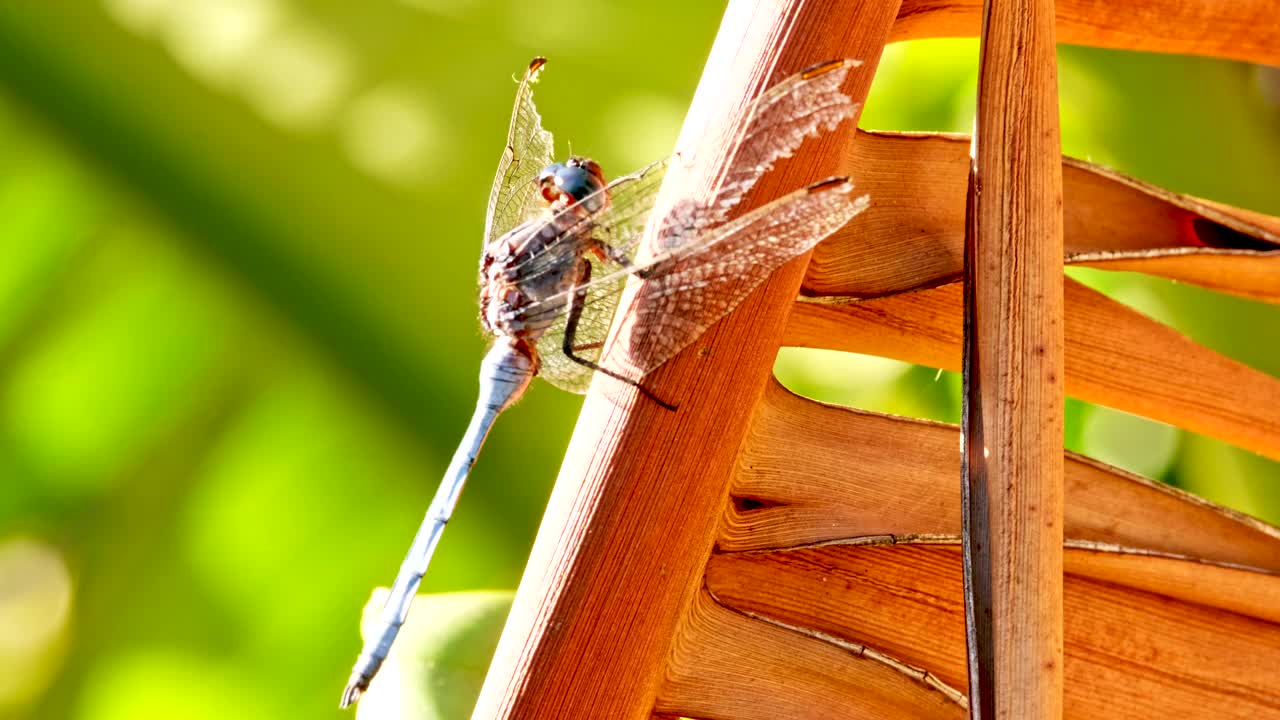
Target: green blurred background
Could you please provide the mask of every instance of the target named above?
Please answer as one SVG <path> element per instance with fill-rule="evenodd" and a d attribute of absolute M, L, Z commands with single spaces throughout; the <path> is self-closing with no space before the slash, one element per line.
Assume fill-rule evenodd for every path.
<path fill-rule="evenodd" d="M 483 339 L 475 319 L 476 269 L 487 190 L 506 129 L 516 75 L 535 53 L 551 56 L 537 99 L 561 150 L 593 155 L 616 174 L 670 150 L 723 10 L 710 2 L 537 3 L 515 0 L 9 0 L 0 4 L 0 717 L 91 720 L 158 718 L 339 718 L 336 701 L 359 647 L 358 616 L 373 586 L 389 583 L 470 412 Z M 1280 215 L 1280 83 L 1274 70 L 1200 59 L 1063 48 L 1060 76 L 1065 151 L 1177 190 Z M 581 400 L 542 384 L 498 423 L 424 587 L 430 591 L 515 587 Z M 1070 402 L 1068 445 L 1272 521 L 1280 522 L 1280 470 L 1276 464 L 1206 439 L 1116 412 Z M 976 43 L 935 40 L 888 49 L 862 119 L 866 128 L 968 131 L 974 99 Z M 1127 274 L 1072 273 L 1251 366 L 1280 376 L 1279 309 Z M 953 374 L 858 356 L 784 350 L 777 370 L 790 387 L 818 398 L 955 422 L 960 388 Z"/>

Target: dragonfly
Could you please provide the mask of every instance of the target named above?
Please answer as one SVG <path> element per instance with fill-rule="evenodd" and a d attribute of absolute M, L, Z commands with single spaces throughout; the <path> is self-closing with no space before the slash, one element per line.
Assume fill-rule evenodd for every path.
<path fill-rule="evenodd" d="M 660 185 L 675 155 L 608 182 L 598 162 L 578 155 L 556 163 L 552 135 L 543 128 L 531 91 L 547 61 L 540 56 L 531 62 L 519 83 L 507 139 L 488 202 L 480 270 L 480 321 L 495 340 L 481 362 L 478 405 L 352 672 L 340 704 L 344 708 L 359 700 L 387 656 L 494 420 L 522 396 L 536 375 L 567 391 L 583 393 L 597 374 L 632 387 L 669 410 L 678 410 L 642 384 L 643 377 L 696 340 L 784 263 L 807 251 L 868 207 L 868 197 L 855 195 L 848 177 L 834 177 L 798 189 L 750 212 L 734 214 L 744 196 L 777 161 L 793 154 L 805 139 L 830 130 L 855 115 L 858 105 L 840 89 L 857 60 L 841 59 L 817 64 L 770 87 L 749 105 L 732 127 L 732 155 L 709 192 L 676 201 L 663 213 L 654 213 Z M 605 342 L 627 283 L 638 283 L 635 297 L 612 343 Z"/>

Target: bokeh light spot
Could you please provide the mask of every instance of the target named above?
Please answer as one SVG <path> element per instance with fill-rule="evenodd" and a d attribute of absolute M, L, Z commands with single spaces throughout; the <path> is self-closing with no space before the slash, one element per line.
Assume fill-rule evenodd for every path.
<path fill-rule="evenodd" d="M 599 29 L 619 25 L 625 21 L 616 16 L 623 7 L 612 3 L 588 2 L 572 3 L 533 3 L 522 0 L 512 0 L 505 13 L 510 34 L 517 45 L 522 47 L 545 48 L 547 52 L 562 57 L 587 55 L 605 42 L 608 35 Z"/>
<path fill-rule="evenodd" d="M 321 128 L 331 119 L 353 80 L 354 69 L 349 51 L 343 46 L 338 36 L 327 30 L 308 24 L 296 23 L 279 29 L 268 37 L 246 65 L 245 91 L 252 105 L 268 120 L 289 129 L 307 130 Z"/>
<path fill-rule="evenodd" d="M 232 79 L 241 69 L 281 15 L 281 9 L 276 0 L 188 0 L 176 6 L 167 18 L 165 38 L 167 46 L 183 66 L 206 82 L 221 85 Z"/>
<path fill-rule="evenodd" d="M 180 0 L 104 0 L 104 6 L 108 14 L 119 23 L 134 32 L 141 33 L 147 33 L 157 28 L 173 8 L 181 4 Z"/>
<path fill-rule="evenodd" d="M 437 140 L 440 134 L 437 121 L 424 100 L 409 89 L 392 85 L 383 85 L 367 92 L 355 99 L 347 111 L 343 131 L 344 143 L 352 163 L 368 174 L 395 185 L 412 185 L 429 178 L 429 167 L 447 167 L 451 164 L 439 154 L 444 150 Z"/>
<path fill-rule="evenodd" d="M 16 537 L 0 543 L 0 668 L 6 668 L 0 675 L 0 707 L 22 701 L 42 689 L 52 674 L 60 640 L 68 623 L 72 604 L 73 586 L 71 576 L 59 551 L 45 542 L 25 537 Z"/>

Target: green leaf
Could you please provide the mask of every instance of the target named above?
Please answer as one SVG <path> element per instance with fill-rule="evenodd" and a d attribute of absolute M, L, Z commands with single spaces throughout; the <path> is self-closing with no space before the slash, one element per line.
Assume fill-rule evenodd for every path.
<path fill-rule="evenodd" d="M 513 599 L 514 593 L 507 591 L 477 591 L 423 595 L 417 597 L 411 614 L 386 662 L 358 706 L 357 720 L 453 720 L 470 716 Z M 368 634 L 376 621 L 388 591 L 380 587 L 373 594 L 363 613 L 362 634 Z"/>

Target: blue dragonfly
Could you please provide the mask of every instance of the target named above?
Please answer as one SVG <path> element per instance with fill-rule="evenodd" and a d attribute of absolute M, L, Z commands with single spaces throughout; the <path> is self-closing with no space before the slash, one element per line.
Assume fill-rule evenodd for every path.
<path fill-rule="evenodd" d="M 830 130 L 855 114 L 858 105 L 840 89 L 856 60 L 836 60 L 815 65 L 770 87 L 747 108 L 734 128 L 733 157 L 707 197 L 680 199 L 658 217 L 652 212 L 671 157 L 608 182 L 599 163 L 581 156 L 555 162 L 552 134 L 543 129 L 531 91 L 547 60 L 533 59 L 519 84 L 507 140 L 488 203 L 480 270 L 480 321 L 494 341 L 481 363 L 479 397 L 474 415 L 416 535 L 343 694 L 342 708 L 358 701 L 387 656 L 482 445 L 497 416 L 518 400 L 536 375 L 561 388 L 583 394 L 596 374 L 633 387 L 671 411 L 678 410 L 644 386 L 641 379 L 694 341 L 784 263 L 809 250 L 869 206 L 867 196 L 853 196 L 850 179 L 838 176 L 803 187 L 752 211 L 735 215 L 733 211 L 759 178 L 811 136 Z M 627 282 L 640 283 L 612 343 L 605 342 Z"/>

